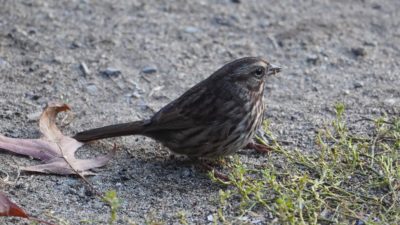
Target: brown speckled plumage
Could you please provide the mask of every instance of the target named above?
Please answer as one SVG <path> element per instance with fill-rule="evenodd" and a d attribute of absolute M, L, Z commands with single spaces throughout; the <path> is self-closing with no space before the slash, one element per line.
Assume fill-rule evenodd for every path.
<path fill-rule="evenodd" d="M 122 124 L 113 125 L 86 131 L 77 134 L 75 138 L 80 141 L 88 141 L 105 138 L 128 135 L 142 135 L 150 137 L 161 142 L 173 152 L 194 157 L 211 158 L 231 154 L 243 147 L 251 140 L 255 132 L 262 122 L 262 117 L 264 109 L 263 98 L 265 79 L 269 76 L 279 72 L 280 68 L 273 66 L 261 57 L 247 57 L 239 59 L 227 64 L 218 70 L 209 77 L 188 90 L 184 94 L 161 109 L 151 119 Z"/>

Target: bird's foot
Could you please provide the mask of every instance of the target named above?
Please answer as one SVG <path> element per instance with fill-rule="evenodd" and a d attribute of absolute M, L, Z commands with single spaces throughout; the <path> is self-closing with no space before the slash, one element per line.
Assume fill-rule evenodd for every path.
<path fill-rule="evenodd" d="M 261 153 L 265 153 L 269 154 L 271 151 L 272 150 L 271 147 L 268 146 L 263 144 L 253 143 L 255 142 L 251 142 L 249 143 L 244 147 L 247 149 L 252 149 L 256 150 L 256 151 Z"/>
<path fill-rule="evenodd" d="M 227 182 L 228 180 L 229 182 L 229 179 L 227 175 L 215 169 L 213 166 L 206 162 L 202 161 L 201 160 L 200 165 L 201 167 L 207 171 L 212 172 L 214 176 L 215 177 L 222 180 L 223 181 Z"/>

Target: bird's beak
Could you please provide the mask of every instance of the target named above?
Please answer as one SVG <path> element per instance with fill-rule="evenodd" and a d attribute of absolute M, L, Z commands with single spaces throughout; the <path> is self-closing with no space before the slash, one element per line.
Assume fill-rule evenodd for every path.
<path fill-rule="evenodd" d="M 269 68 L 268 75 L 274 75 L 282 71 L 282 68 L 276 65 L 272 64 L 270 64 Z"/>

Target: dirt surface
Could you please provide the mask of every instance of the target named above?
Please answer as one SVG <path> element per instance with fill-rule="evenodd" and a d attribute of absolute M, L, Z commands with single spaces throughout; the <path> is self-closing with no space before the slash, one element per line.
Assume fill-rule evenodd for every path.
<path fill-rule="evenodd" d="M 227 62 L 243 56 L 262 56 L 284 68 L 282 73 L 268 81 L 266 92 L 266 116 L 271 122 L 271 129 L 280 139 L 304 151 L 313 151 L 315 131 L 333 116 L 333 104 L 343 101 L 353 130 L 360 130 L 363 122 L 355 122 L 363 116 L 373 118 L 387 114 L 400 114 L 400 20 L 398 16 L 400 0 L 353 0 L 320 1 L 306 0 L 244 1 L 213 0 L 187 1 L 183 0 L 165 1 L 148 0 L 118 1 L 87 0 L 31 1 L 0 0 L 0 133 L 11 137 L 34 138 L 38 136 L 36 119 L 49 100 L 59 100 L 70 104 L 75 115 L 71 124 L 63 129 L 68 135 L 89 128 L 146 118 Z M 87 147 L 80 155 L 86 157 L 109 151 L 113 142 L 118 143 L 119 150 L 114 160 L 105 167 L 95 171 L 99 174 L 89 179 L 100 192 L 115 188 L 121 201 L 118 224 L 127 224 L 129 220 L 141 224 L 153 219 L 168 224 L 179 223 L 179 213 L 184 212 L 190 224 L 212 223 L 210 215 L 216 213 L 220 186 L 212 183 L 205 173 L 183 159 L 171 157 L 167 150 L 154 141 L 143 137 L 135 136 L 102 141 Z M 105 224 L 110 216 L 107 206 L 88 191 L 82 181 L 74 177 L 22 174 L 17 178 L 18 166 L 29 165 L 36 162 L 23 157 L 0 153 L 0 173 L 2 180 L 9 174 L 8 184 L 1 183 L 1 190 L 32 214 L 46 219 L 49 213 L 74 225 L 89 219 L 95 224 Z M 242 161 L 259 164 L 265 163 L 270 159 L 250 151 L 239 151 Z M 0 218 L 0 224 L 25 224 L 18 219 Z M 87 71 L 81 68 L 86 65 Z"/>

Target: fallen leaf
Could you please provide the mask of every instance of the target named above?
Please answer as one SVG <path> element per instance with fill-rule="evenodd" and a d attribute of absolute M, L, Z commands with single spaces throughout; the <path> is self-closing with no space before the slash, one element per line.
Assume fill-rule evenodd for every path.
<path fill-rule="evenodd" d="M 70 137 L 63 135 L 56 125 L 56 117 L 59 112 L 70 110 L 69 105 L 58 103 L 49 103 L 49 104 L 41 115 L 39 122 L 39 128 L 43 136 L 39 139 L 25 139 L 11 138 L 0 135 L 0 150 L 3 149 L 15 153 L 30 156 L 43 162 L 43 164 L 25 167 L 20 170 L 44 173 L 48 173 L 64 175 L 80 173 L 82 175 L 88 175 L 93 174 L 87 170 L 104 166 L 113 156 L 115 152 L 115 147 L 109 154 L 91 159 L 77 159 L 75 156 L 75 152 L 84 144 Z"/>
<path fill-rule="evenodd" d="M 0 216 L 17 217 L 27 218 L 29 217 L 25 212 L 24 210 L 8 199 L 4 193 L 2 192 L 0 192 Z"/>
<path fill-rule="evenodd" d="M 9 217 L 18 217 L 25 218 L 34 222 L 36 223 L 34 224 L 40 224 L 38 223 L 49 225 L 54 225 L 53 223 L 42 220 L 41 219 L 30 216 L 20 207 L 7 198 L 5 194 L 2 192 L 0 192 L 0 216 Z"/>

